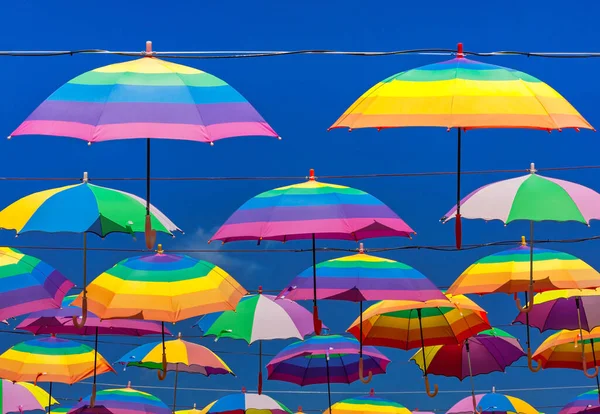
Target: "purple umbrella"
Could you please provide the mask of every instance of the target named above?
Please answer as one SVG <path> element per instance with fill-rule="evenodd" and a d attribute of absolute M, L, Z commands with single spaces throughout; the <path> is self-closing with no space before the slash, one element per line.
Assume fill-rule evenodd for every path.
<path fill-rule="evenodd" d="M 349 384 L 359 379 L 359 368 L 360 344 L 356 339 L 337 335 L 326 335 L 324 336 L 315 336 L 302 342 L 296 342 L 286 347 L 275 356 L 267 366 L 269 380 L 278 380 L 293 383 L 301 386 L 327 383 L 329 406 L 331 408 L 331 396 L 330 383 L 342 383 Z M 371 371 L 373 375 L 385 373 L 390 360 L 381 353 L 375 347 L 367 346 L 363 348 L 364 368 Z"/>

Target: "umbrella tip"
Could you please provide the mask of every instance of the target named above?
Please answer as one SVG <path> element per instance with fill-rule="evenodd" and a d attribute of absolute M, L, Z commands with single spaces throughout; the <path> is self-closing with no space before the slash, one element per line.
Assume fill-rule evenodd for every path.
<path fill-rule="evenodd" d="M 364 254 L 364 245 L 365 244 L 361 243 L 359 245 L 359 252 L 360 254 Z"/>
<path fill-rule="evenodd" d="M 88 181 L 88 172 L 84 172 L 83 175 L 82 181 L 83 183 L 87 183 Z"/>
<path fill-rule="evenodd" d="M 9 140 L 12 139 L 12 135 L 10 135 L 6 138 Z"/>
<path fill-rule="evenodd" d="M 464 57 L 463 48 L 463 44 L 459 42 L 457 45 L 457 57 L 462 58 Z"/>
<path fill-rule="evenodd" d="M 178 334 L 178 339 L 181 339 L 182 335 L 180 331 Z"/>
<path fill-rule="evenodd" d="M 495 386 L 492 386 L 492 393 L 495 393 L 496 391 Z"/>
<path fill-rule="evenodd" d="M 131 381 L 128 381 L 127 387 L 125 388 L 129 388 L 127 389 L 131 388 Z"/>
<path fill-rule="evenodd" d="M 374 396 L 374 388 L 371 388 L 370 391 L 369 395 L 372 397 Z"/>
<path fill-rule="evenodd" d="M 263 292 L 262 286 L 259 286 L 258 289 L 258 294 L 262 294 Z"/>
<path fill-rule="evenodd" d="M 522 246 L 526 246 L 527 245 L 526 241 L 526 237 L 525 236 L 521 236 L 521 244 Z"/>
<path fill-rule="evenodd" d="M 193 409 L 196 409 L 196 403 L 193 404 Z"/>
<path fill-rule="evenodd" d="M 158 244 L 157 251 L 158 254 L 164 254 L 164 250 L 163 249 L 162 244 Z"/>
<path fill-rule="evenodd" d="M 302 407 L 300 404 L 298 407 L 298 412 L 300 413 L 304 412 L 302 411 Z"/>
<path fill-rule="evenodd" d="M 535 168 L 535 163 L 533 162 L 531 163 L 530 164 L 530 170 L 529 170 L 531 174 L 534 174 L 538 171 Z"/>
<path fill-rule="evenodd" d="M 152 41 L 148 40 L 147 42 L 146 40 L 146 47 L 145 54 L 147 55 L 151 55 L 153 53 L 152 50 Z"/>
<path fill-rule="evenodd" d="M 315 174 L 313 173 L 315 173 L 314 169 L 311 168 L 309 171 L 309 180 L 314 181 L 315 179 Z"/>
<path fill-rule="evenodd" d="M 241 392 L 245 394 L 246 392 L 246 388 L 247 387 L 243 386 L 242 385 Z"/>

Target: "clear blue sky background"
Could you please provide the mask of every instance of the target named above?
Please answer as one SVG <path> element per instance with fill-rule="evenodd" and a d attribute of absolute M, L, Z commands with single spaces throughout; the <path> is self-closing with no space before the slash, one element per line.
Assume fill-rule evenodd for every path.
<path fill-rule="evenodd" d="M 597 51 L 598 28 L 597 17 L 600 6 L 592 1 L 576 4 L 552 0 L 505 3 L 474 1 L 384 2 L 342 1 L 162 2 L 150 0 L 87 2 L 73 1 L 51 2 L 23 0 L 4 3 L 0 45 L 3 50 L 47 50 L 98 48 L 142 51 L 145 40 L 153 40 L 155 50 L 289 50 L 300 49 L 389 50 L 432 47 L 452 48 L 461 40 L 466 50 Z M 183 62 L 221 77 L 242 92 L 281 135 L 282 142 L 266 138 L 244 138 L 218 142 L 214 147 L 186 142 L 154 142 L 154 176 L 304 176 L 314 167 L 318 175 L 438 171 L 455 169 L 455 135 L 435 128 L 348 132 L 326 130 L 359 95 L 376 82 L 399 71 L 444 59 L 432 56 L 365 57 L 295 56 L 273 58 L 236 60 L 192 60 Z M 88 146 L 82 141 L 49 137 L 22 137 L 0 143 L 2 156 L 0 176 L 74 177 L 87 170 L 91 177 L 143 176 L 144 172 L 144 141 L 125 141 Z M 471 131 L 464 137 L 464 170 L 527 168 L 532 161 L 541 167 L 597 164 L 598 136 L 590 131 L 556 133 L 510 130 Z M 165 243 L 165 248 L 203 248 L 208 238 L 242 202 L 260 192 L 289 182 L 155 182 L 152 201 L 186 231 L 186 235 Z M 371 192 L 393 208 L 419 233 L 415 240 L 368 240 L 367 248 L 408 244 L 448 244 L 453 242 L 453 227 L 440 225 L 438 220 L 454 203 L 455 179 L 451 176 L 431 178 L 387 178 L 338 181 Z M 3 100 L 0 134 L 8 135 L 48 94 L 76 75 L 99 66 L 124 60 L 115 56 L 85 55 L 50 58 L 2 58 Z M 387 375 L 376 377 L 371 384 L 334 385 L 335 400 L 374 390 L 406 392 L 391 397 L 412 409 L 446 409 L 469 392 L 469 382 L 434 377 L 442 392 L 433 400 L 424 395 L 420 371 L 407 361 L 412 353 L 382 349 L 393 360 Z M 549 83 L 570 100 L 593 125 L 600 126 L 598 61 L 497 57 L 484 60 L 525 71 Z M 538 406 L 559 406 L 584 390 L 567 387 L 595 385 L 578 371 L 549 370 L 532 375 L 523 359 L 507 372 L 475 378 L 478 390 L 532 387 L 566 387 L 552 391 L 509 392 Z M 252 254 L 215 253 L 204 256 L 227 270 L 248 289 L 278 289 L 310 264 L 310 255 L 257 253 L 262 248 L 279 246 L 267 243 Z M 386 255 L 416 267 L 438 284 L 445 287 L 474 260 L 500 249 L 493 248 L 453 253 L 410 251 Z M 180 386 L 223 389 L 255 388 L 257 362 L 254 356 L 221 354 L 239 377 L 180 376 Z M 325 385 L 303 389 L 291 384 L 266 382 L 265 389 L 292 409 L 325 410 L 326 395 L 279 393 L 275 391 L 326 391 Z M 527 230 L 526 224 L 465 222 L 465 244 L 517 238 Z M 77 283 L 81 284 L 81 258 L 78 252 L 26 250 L 56 266 Z M 11 232 L 0 233 L 0 244 L 75 246 L 82 242 L 79 236 L 49 235 L 25 235 L 16 240 Z M 334 331 L 343 332 L 357 313 L 357 305 L 330 301 L 322 306 L 322 318 Z M 574 238 L 598 234 L 598 222 L 588 228 L 579 224 L 543 224 L 537 226 L 539 238 Z M 495 325 L 508 324 L 516 314 L 511 297 L 494 295 L 479 300 Z M 98 378 L 105 383 L 171 386 L 174 376 L 158 384 L 154 372 L 132 369 Z M 65 182 L 3 182 L 0 203 L 3 207 L 18 198 Z M 573 253 L 600 269 L 597 241 L 579 244 L 550 246 Z M 95 276 L 128 254 L 99 252 L 90 254 L 90 274 Z M 179 403 L 185 406 L 201 406 L 226 393 L 221 391 L 202 392 L 180 391 Z M 92 247 L 142 248 L 144 242 L 113 234 L 104 241 L 91 237 Z M 552 174 L 600 190 L 599 173 L 587 170 Z M 242 343 L 194 339 L 219 351 L 256 352 Z M 90 385 L 56 386 L 56 397 L 77 398 L 89 394 Z M 463 183 L 465 192 L 489 182 L 513 176 L 498 174 L 491 176 L 465 176 Z M 131 346 L 102 344 L 101 351 L 111 362 L 130 350 Z M 142 182 L 101 183 L 144 195 Z M 191 319 L 171 328 L 187 335 L 198 335 Z M 27 337 L 2 333 L 0 343 L 2 350 Z M 276 353 L 286 342 L 265 343 L 265 353 Z M 168 404 L 172 402 L 172 391 L 151 390 Z M 137 338 L 103 338 L 114 342 L 143 343 Z M 524 327 L 506 328 L 524 342 Z M 324 243 L 320 245 L 354 247 L 353 243 Z M 286 246 L 302 248 L 308 245 L 297 241 Z M 318 260 L 333 258 L 332 254 L 320 254 Z M 533 340 L 536 347 L 543 338 L 536 334 Z"/>

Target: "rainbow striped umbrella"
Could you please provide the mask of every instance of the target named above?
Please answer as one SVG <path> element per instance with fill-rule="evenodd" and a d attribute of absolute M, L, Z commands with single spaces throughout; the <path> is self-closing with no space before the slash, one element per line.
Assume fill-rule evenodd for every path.
<path fill-rule="evenodd" d="M 476 412 L 482 414 L 540 414 L 535 408 L 526 402 L 518 398 L 493 392 L 491 393 L 481 394 L 475 395 L 475 403 L 477 407 Z M 447 411 L 447 414 L 473 414 L 472 397 L 466 397 L 457 403 Z"/>
<path fill-rule="evenodd" d="M 327 383 L 329 402 L 328 407 L 332 407 L 330 385 L 332 383 L 342 383 L 349 384 L 359 379 L 358 366 L 361 346 L 356 339 L 337 335 L 327 335 L 323 336 L 315 336 L 303 341 L 292 343 L 279 352 L 267 365 L 268 379 L 288 382 L 302 386 Z M 365 369 L 370 370 L 375 375 L 385 373 L 390 360 L 375 348 L 368 346 L 363 348 L 363 353 Z"/>
<path fill-rule="evenodd" d="M 292 414 L 292 412 L 282 403 L 264 394 L 258 394 L 242 392 L 243 393 L 229 394 L 209 404 L 202 410 L 202 414 L 229 414 L 233 413 L 248 414 L 256 413 L 267 414 Z"/>
<path fill-rule="evenodd" d="M 90 143 L 124 139 L 147 138 L 147 189 L 146 220 L 147 248 L 153 248 L 155 235 L 150 224 L 150 138 L 158 138 L 212 143 L 217 140 L 239 136 L 278 136 L 243 96 L 221 79 L 202 71 L 156 58 L 150 41 L 146 43 L 146 55 L 140 59 L 104 66 L 82 74 L 71 80 L 48 97 L 11 135 L 40 135 L 61 136 L 82 139 Z"/>
<path fill-rule="evenodd" d="M 538 79 L 525 73 L 504 67 L 474 61 L 466 58 L 462 43 L 458 43 L 456 58 L 444 62 L 428 65 L 396 74 L 376 84 L 355 101 L 330 128 L 374 128 L 381 129 L 416 126 L 433 126 L 457 129 L 458 136 L 457 179 L 457 209 L 456 236 L 457 248 L 461 248 L 461 202 L 460 198 L 461 164 L 461 130 L 480 128 L 516 128 L 539 129 L 549 131 L 570 128 L 594 129 L 577 111 L 573 106 L 551 87 Z"/>
<path fill-rule="evenodd" d="M 596 413 L 600 412 L 600 395 L 598 389 L 596 389 L 581 394 L 567 403 L 559 412 L 558 414 L 575 414 L 583 412 L 588 413 Z"/>
<path fill-rule="evenodd" d="M 165 253 L 159 244 L 158 252 L 153 255 L 139 256 L 123 260 L 94 279 L 88 287 L 89 309 L 102 319 L 124 318 L 161 321 L 163 328 L 163 371 L 158 374 L 162 380 L 166 376 L 167 362 L 164 335 L 164 322 L 176 322 L 207 313 L 234 309 L 239 301 L 247 292 L 238 282 L 222 269 L 211 263 L 182 255 Z M 82 298 L 81 293 L 72 305 L 81 306 Z"/>
<path fill-rule="evenodd" d="M 368 345 L 392 347 L 407 350 L 429 346 L 453 344 L 460 344 L 466 339 L 484 330 L 491 328 L 484 310 L 465 296 L 460 295 L 454 296 L 447 294 L 447 298 L 440 300 L 436 299 L 423 302 L 407 300 L 398 301 L 390 300 L 381 301 L 371 306 L 362 314 L 362 318 L 357 318 L 347 331 L 356 337 L 362 338 L 362 342 Z M 427 361 L 423 361 L 424 367 L 424 377 L 427 394 L 434 398 L 438 391 L 438 387 L 435 383 L 433 393 L 429 388 Z"/>
<path fill-rule="evenodd" d="M 395 213 L 378 199 L 363 191 L 344 186 L 322 183 L 317 181 L 311 168 L 307 182 L 278 188 L 259 194 L 242 205 L 224 224 L 210 240 L 220 240 L 224 243 L 233 241 L 252 240 L 271 240 L 284 242 L 289 240 L 312 239 L 313 261 L 313 268 L 316 268 L 316 239 L 358 240 L 379 237 L 411 237 L 415 232 Z M 313 270 L 313 312 L 315 332 L 320 335 L 322 325 L 318 317 L 317 298 L 317 275 Z"/>
<path fill-rule="evenodd" d="M 81 401 L 70 410 L 68 414 L 81 414 L 89 412 L 104 414 L 171 414 L 171 410 L 158 398 L 148 393 L 132 389 L 129 383 L 126 388 L 101 390 L 96 395 L 95 402 L 92 400 L 94 396 L 89 396 Z M 93 412 L 90 408 L 94 408 Z"/>
<path fill-rule="evenodd" d="M 14 382 L 3 379 L 0 382 L 0 413 L 3 414 L 37 410 L 45 410 L 46 407 L 59 403 L 53 398 L 43 389 L 35 385 L 25 382 Z"/>
<path fill-rule="evenodd" d="M 330 410 L 326 410 L 324 414 L 399 414 L 411 414 L 411 411 L 409 410 L 401 404 L 382 398 L 376 397 L 373 388 L 368 396 L 363 396 L 346 399 L 335 403 Z"/>
<path fill-rule="evenodd" d="M 32 256 L 26 255 L 15 249 L 7 247 L 0 247 L 0 320 L 14 317 L 37 311 L 53 308 L 60 308 L 63 297 L 74 285 L 61 273 L 46 263 Z"/>

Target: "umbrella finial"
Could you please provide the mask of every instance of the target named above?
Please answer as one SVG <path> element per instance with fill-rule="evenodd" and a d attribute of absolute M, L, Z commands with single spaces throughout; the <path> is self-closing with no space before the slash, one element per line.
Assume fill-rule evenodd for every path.
<path fill-rule="evenodd" d="M 359 254 L 364 254 L 364 245 L 365 244 L 361 243 L 359 245 Z"/>
<path fill-rule="evenodd" d="M 310 181 L 314 181 L 315 180 L 314 169 L 311 168 L 309 171 L 309 179 Z"/>
<path fill-rule="evenodd" d="M 300 404 L 298 407 L 298 413 L 302 413 L 303 411 L 302 412 L 302 407 Z"/>
<path fill-rule="evenodd" d="M 247 387 L 243 386 L 242 385 L 241 392 L 245 394 L 246 392 L 246 388 Z"/>
<path fill-rule="evenodd" d="M 128 381 L 127 387 L 126 388 L 130 389 L 131 387 L 131 381 Z"/>
<path fill-rule="evenodd" d="M 463 44 L 462 43 L 458 43 L 457 46 L 457 57 L 460 58 L 464 58 L 463 48 Z"/>
<path fill-rule="evenodd" d="M 160 254 L 164 254 L 164 250 L 163 249 L 162 244 L 158 244 L 157 253 Z"/>
<path fill-rule="evenodd" d="M 196 409 L 196 403 L 193 404 L 193 409 Z"/>
<path fill-rule="evenodd" d="M 521 244 L 522 246 L 526 246 L 527 245 L 526 238 L 525 236 L 521 236 Z"/>
<path fill-rule="evenodd" d="M 152 41 L 146 41 L 146 49 L 145 54 L 147 55 L 151 55 L 153 54 L 152 49 Z"/>
<path fill-rule="evenodd" d="M 83 175 L 82 181 L 83 183 L 87 183 L 88 181 L 88 172 L 84 172 Z"/>
<path fill-rule="evenodd" d="M 370 391 L 369 395 L 372 397 L 374 396 L 374 388 L 371 388 Z"/>
<path fill-rule="evenodd" d="M 263 292 L 262 286 L 259 286 L 258 289 L 258 294 L 262 294 Z"/>
<path fill-rule="evenodd" d="M 538 171 L 535 168 L 535 163 L 531 162 L 533 163 L 530 163 L 530 173 L 533 174 L 534 174 Z"/>
<path fill-rule="evenodd" d="M 182 335 L 180 331 L 178 334 L 178 339 L 181 339 Z"/>
<path fill-rule="evenodd" d="M 495 393 L 496 391 L 495 386 L 492 386 L 492 393 Z"/>

